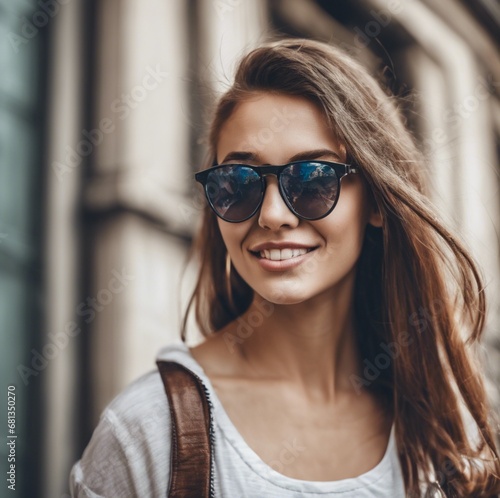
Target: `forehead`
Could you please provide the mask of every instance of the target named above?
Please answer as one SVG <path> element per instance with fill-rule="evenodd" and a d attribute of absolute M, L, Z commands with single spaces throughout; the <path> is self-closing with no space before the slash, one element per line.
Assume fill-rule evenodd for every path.
<path fill-rule="evenodd" d="M 307 99 L 302 97 L 268 93 L 259 93 L 238 104 L 221 128 L 217 145 L 217 161 L 220 162 L 228 153 L 236 151 L 252 152 L 263 158 L 270 163 L 278 163 L 286 162 L 286 158 L 290 157 L 304 150 L 308 150 L 325 148 L 343 152 L 343 148 L 327 121 L 319 106 Z"/>

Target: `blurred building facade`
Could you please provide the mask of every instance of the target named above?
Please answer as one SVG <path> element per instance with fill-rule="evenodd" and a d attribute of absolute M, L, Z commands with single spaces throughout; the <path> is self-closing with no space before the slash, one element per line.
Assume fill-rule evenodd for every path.
<path fill-rule="evenodd" d="M 158 348 L 180 340 L 181 317 L 197 269 L 188 264 L 181 286 L 181 278 L 204 200 L 191 175 L 199 168 L 204 154 L 203 134 L 210 104 L 230 83 L 237 57 L 271 36 L 286 35 L 319 39 L 345 48 L 404 98 L 407 121 L 429 159 L 428 188 L 433 201 L 468 243 L 484 270 L 490 306 L 484 343 L 491 381 L 491 397 L 498 406 L 500 343 L 499 149 L 497 145 L 500 132 L 498 31 L 500 10 L 485 0 L 366 0 L 339 2 L 307 0 L 63 0 L 0 2 L 2 41 L 0 56 L 0 189 L 0 250 L 1 368 L 4 385 L 16 385 L 18 393 L 18 430 L 24 437 L 18 447 L 20 496 L 66 497 L 69 470 L 85 446 L 103 408 L 128 383 L 153 367 Z M 200 341 L 195 325 L 190 321 L 189 343 Z"/>

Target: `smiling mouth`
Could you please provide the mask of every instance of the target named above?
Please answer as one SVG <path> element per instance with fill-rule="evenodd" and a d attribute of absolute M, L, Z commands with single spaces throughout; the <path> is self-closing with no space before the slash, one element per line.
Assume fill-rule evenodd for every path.
<path fill-rule="evenodd" d="M 314 251 L 317 247 L 311 248 L 295 248 L 273 249 L 265 249 L 261 251 L 257 252 L 252 252 L 257 258 L 262 259 L 266 259 L 274 261 L 282 261 L 292 259 L 301 256 L 310 252 Z"/>

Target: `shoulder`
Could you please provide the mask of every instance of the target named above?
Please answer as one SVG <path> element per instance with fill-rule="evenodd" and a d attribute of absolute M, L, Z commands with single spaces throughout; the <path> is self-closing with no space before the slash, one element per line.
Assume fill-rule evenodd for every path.
<path fill-rule="evenodd" d="M 103 412 L 90 441 L 81 458 L 72 469 L 70 480 L 72 496 L 81 497 L 130 496 L 154 496 L 165 495 L 169 476 L 171 437 L 171 424 L 168 402 L 161 379 L 158 371 L 151 371 L 134 381 L 112 400 Z"/>
<path fill-rule="evenodd" d="M 155 439 L 155 434 L 162 434 L 166 437 L 170 435 L 170 415 L 168 401 L 159 372 L 155 370 L 147 373 L 133 382 L 112 400 L 103 412 L 100 418 L 99 424 L 94 434 L 98 433 L 97 429 L 101 428 L 111 435 L 123 445 L 125 449 L 132 448 L 136 450 L 149 444 Z"/>
<path fill-rule="evenodd" d="M 229 377 L 242 378 L 245 374 L 244 362 L 236 342 L 231 337 L 233 323 L 227 325 L 224 329 L 206 338 L 202 343 L 190 348 L 190 354 L 202 368 L 204 373 L 210 378 Z"/>
<path fill-rule="evenodd" d="M 162 381 L 158 370 L 152 370 L 131 383 L 119 394 L 111 401 L 104 411 L 101 417 L 109 418 L 126 425 L 135 424 L 144 425 L 153 418 L 158 418 L 164 415 L 168 415 L 168 402 Z"/>

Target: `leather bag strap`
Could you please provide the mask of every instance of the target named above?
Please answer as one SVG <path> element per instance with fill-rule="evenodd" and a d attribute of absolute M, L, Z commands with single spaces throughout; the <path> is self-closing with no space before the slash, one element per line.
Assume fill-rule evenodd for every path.
<path fill-rule="evenodd" d="M 210 403 L 207 397 L 206 391 L 201 379 L 188 369 L 179 363 L 168 361 L 156 361 L 168 398 L 171 417 L 172 438 L 171 455 L 171 474 L 169 488 L 167 495 L 170 498 L 212 498 L 211 464 L 212 460 L 211 433 L 211 418 Z"/>

